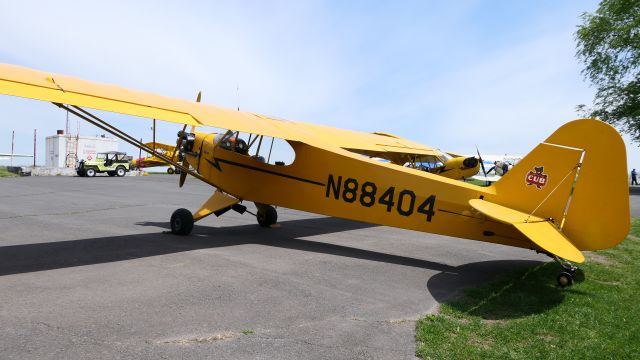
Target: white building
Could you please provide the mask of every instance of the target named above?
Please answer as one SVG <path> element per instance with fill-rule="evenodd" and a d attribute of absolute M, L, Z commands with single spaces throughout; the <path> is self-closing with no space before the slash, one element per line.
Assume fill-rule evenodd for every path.
<path fill-rule="evenodd" d="M 75 167 L 76 160 L 94 160 L 97 153 L 118 150 L 118 140 L 110 137 L 102 136 L 98 137 L 65 135 L 60 129 L 57 135 L 46 137 L 46 162 L 45 166 L 54 168 Z"/>

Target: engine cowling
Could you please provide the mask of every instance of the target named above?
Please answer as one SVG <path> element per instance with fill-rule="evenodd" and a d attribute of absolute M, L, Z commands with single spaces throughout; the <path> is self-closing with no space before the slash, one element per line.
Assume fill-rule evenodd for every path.
<path fill-rule="evenodd" d="M 430 169 L 430 172 L 452 179 L 460 179 L 470 177 L 475 175 L 478 173 L 480 164 L 478 159 L 474 157 L 456 157 L 448 160 L 441 166 Z"/>

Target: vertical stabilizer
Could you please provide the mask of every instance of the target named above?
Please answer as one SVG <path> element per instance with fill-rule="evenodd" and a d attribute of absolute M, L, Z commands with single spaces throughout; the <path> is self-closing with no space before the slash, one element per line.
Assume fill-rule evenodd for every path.
<path fill-rule="evenodd" d="M 496 196 L 492 202 L 545 219 L 551 219 L 556 227 L 580 250 L 591 250 L 609 248 L 621 242 L 628 234 L 630 223 L 629 198 L 627 179 L 626 150 L 620 134 L 611 126 L 601 121 L 592 119 L 583 119 L 570 122 L 561 127 L 542 143 L 535 148 L 494 185 L 496 189 Z"/>

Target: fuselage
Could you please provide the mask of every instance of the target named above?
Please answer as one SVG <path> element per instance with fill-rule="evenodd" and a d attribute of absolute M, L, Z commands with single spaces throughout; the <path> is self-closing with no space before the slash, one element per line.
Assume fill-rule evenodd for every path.
<path fill-rule="evenodd" d="M 297 142 L 289 142 L 295 152 L 295 160 L 288 166 L 268 164 L 252 156 L 215 145 L 216 133 L 196 133 L 192 151 L 186 154 L 187 160 L 196 171 L 225 192 L 242 200 L 274 205 L 331 216 L 388 226 L 528 248 L 532 246 L 529 240 L 511 227 L 488 219 L 473 212 L 468 203 L 470 199 L 483 198 L 490 201 L 495 195 L 493 188 L 476 186 L 422 171 L 391 164 L 382 163 L 342 149 L 327 150 Z"/>

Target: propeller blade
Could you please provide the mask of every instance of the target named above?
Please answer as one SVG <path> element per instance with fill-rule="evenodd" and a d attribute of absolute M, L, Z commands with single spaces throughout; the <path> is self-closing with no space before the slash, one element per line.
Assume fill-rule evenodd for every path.
<path fill-rule="evenodd" d="M 201 102 L 202 95 L 202 91 L 199 91 L 196 98 L 196 102 L 199 103 Z M 194 125 L 192 125 L 191 129 L 191 133 L 193 133 L 195 132 L 196 126 Z"/>
<path fill-rule="evenodd" d="M 174 160 L 177 155 L 181 145 L 184 138 L 184 134 L 186 130 L 187 125 L 185 124 L 181 132 L 183 135 L 179 136 L 176 146 L 174 149 L 171 159 L 172 160 Z"/>
<path fill-rule="evenodd" d="M 185 132 L 187 125 L 185 124 L 182 131 L 182 135 L 179 139 L 175 150 L 174 151 L 174 156 L 180 148 L 182 142 L 185 137 Z M 185 171 L 181 171 L 180 175 L 179 184 L 179 188 L 183 187 L 187 177 L 188 173 Z M 186 156 L 184 156 L 182 164 L 187 170 L 190 166 L 187 160 Z M 199 91 L 196 98 L 196 102 L 200 104 L 202 96 L 202 91 Z M 195 133 L 196 126 L 192 125 L 190 133 Z"/>
<path fill-rule="evenodd" d="M 179 182 L 179 185 L 180 189 L 184 185 L 186 178 L 188 174 L 186 171 L 182 170 L 181 170 Z M 185 157 L 185 159 L 182 164 L 186 168 L 188 169 L 189 168 L 189 164 Z"/>
<path fill-rule="evenodd" d="M 187 125 L 186 123 L 182 129 L 182 136 L 178 139 L 178 143 L 173 153 L 174 157 L 177 154 L 179 149 L 182 144 L 182 140 L 186 137 L 184 132 L 187 130 Z M 180 174 L 180 188 L 184 185 L 185 180 L 187 180 L 187 172 L 183 170 Z M 189 165 L 186 155 L 182 161 L 182 166 L 188 169 Z M 202 99 L 202 91 L 198 91 L 198 95 L 196 97 L 196 102 L 200 102 Z M 196 126 L 191 124 L 191 133 L 194 133 L 196 130 Z"/>
<path fill-rule="evenodd" d="M 476 145 L 476 148 L 478 156 L 480 162 L 484 177 L 486 178 L 487 177 L 487 173 L 485 168 L 484 163 L 480 154 L 478 147 Z"/>

